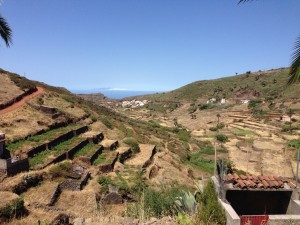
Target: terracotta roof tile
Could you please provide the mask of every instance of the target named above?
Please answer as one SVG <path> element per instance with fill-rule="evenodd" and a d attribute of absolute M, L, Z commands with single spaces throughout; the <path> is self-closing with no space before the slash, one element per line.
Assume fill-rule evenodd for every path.
<path fill-rule="evenodd" d="M 284 178 L 280 176 L 257 176 L 246 174 L 248 175 L 239 175 L 235 173 L 231 174 L 227 174 L 226 178 L 226 182 L 228 183 L 232 183 L 231 187 L 245 189 L 277 189 L 290 188 L 294 189 L 296 187 L 295 184 L 285 178 Z"/>

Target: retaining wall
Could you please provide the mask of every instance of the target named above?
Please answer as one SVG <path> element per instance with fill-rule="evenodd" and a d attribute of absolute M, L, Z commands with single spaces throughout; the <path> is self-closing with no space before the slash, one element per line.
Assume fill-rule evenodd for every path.
<path fill-rule="evenodd" d="M 72 130 L 66 133 L 61 135 L 54 139 L 48 142 L 33 148 L 27 152 L 28 157 L 30 157 L 30 158 L 39 153 L 46 150 L 46 149 L 50 149 L 64 141 L 68 140 L 75 136 L 79 135 L 87 131 L 88 130 L 88 126 L 84 126 L 74 130 Z"/>
<path fill-rule="evenodd" d="M 100 172 L 105 173 L 112 172 L 114 168 L 114 166 L 115 164 L 118 159 L 119 153 L 116 153 L 115 157 L 112 161 L 112 162 L 107 164 L 101 165 L 99 166 L 99 170 Z"/>
<path fill-rule="evenodd" d="M 7 176 L 12 176 L 16 174 L 24 171 L 28 171 L 29 169 L 29 163 L 28 158 L 27 158 L 12 162 L 12 159 L 10 158 L 8 159 L 0 159 L 0 170 L 2 170 L 6 171 Z"/>
<path fill-rule="evenodd" d="M 146 168 L 147 167 L 152 163 L 154 155 L 155 155 L 157 151 L 156 147 L 155 145 L 152 151 L 152 153 L 150 157 L 144 164 L 142 167 L 142 168 Z"/>
<path fill-rule="evenodd" d="M 84 140 L 77 145 L 68 151 L 63 153 L 48 163 L 41 168 L 44 168 L 52 164 L 58 163 L 63 161 L 67 159 L 72 159 L 76 153 L 78 151 L 82 148 L 89 143 L 88 140 Z"/>
<path fill-rule="evenodd" d="M 89 161 L 91 165 L 92 165 L 95 160 L 97 159 L 100 154 L 102 154 L 103 149 L 104 150 L 103 146 L 99 146 L 101 147 L 90 157 Z"/>
<path fill-rule="evenodd" d="M 67 154 L 67 158 L 69 159 L 73 159 L 75 154 L 81 149 L 86 146 L 89 142 L 87 139 L 81 142 L 76 146 L 70 150 L 66 152 L 68 153 L 65 154 Z"/>
<path fill-rule="evenodd" d="M 129 149 L 125 151 L 121 153 L 120 152 L 119 159 L 120 163 L 124 164 L 122 163 L 124 163 L 126 159 L 130 158 L 132 156 L 132 152 L 131 148 L 127 148 Z"/>

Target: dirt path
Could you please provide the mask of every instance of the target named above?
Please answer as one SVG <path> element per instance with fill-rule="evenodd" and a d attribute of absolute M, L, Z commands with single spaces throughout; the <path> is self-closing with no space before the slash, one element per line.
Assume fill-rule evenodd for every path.
<path fill-rule="evenodd" d="M 4 109 L 0 110 L 0 114 L 4 114 L 12 111 L 22 106 L 29 100 L 44 92 L 44 89 L 41 87 L 37 87 L 37 91 L 25 97 L 21 100 L 8 107 Z"/>

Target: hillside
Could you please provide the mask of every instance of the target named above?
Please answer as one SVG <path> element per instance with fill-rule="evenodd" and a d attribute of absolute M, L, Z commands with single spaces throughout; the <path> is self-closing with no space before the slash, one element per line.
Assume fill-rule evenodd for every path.
<path fill-rule="evenodd" d="M 248 72 L 245 74 L 211 80 L 197 81 L 172 91 L 161 94 L 150 95 L 146 96 L 149 99 L 160 101 L 179 101 L 186 100 L 190 101 L 198 99 L 208 99 L 213 97 L 231 99 L 249 99 L 259 97 L 277 99 L 289 99 L 298 98 L 300 91 L 300 84 L 296 84 L 292 86 L 286 86 L 289 68 L 282 68 L 273 70 L 254 72 Z"/>
<path fill-rule="evenodd" d="M 188 132 L 183 128 L 166 128 L 158 126 L 155 123 L 133 119 L 104 107 L 83 99 L 71 93 L 63 88 L 53 87 L 43 83 L 29 80 L 16 74 L 0 70 L 0 82 L 5 84 L 5 89 L 1 89 L 0 96 L 4 104 L 4 109 L 0 109 L 0 133 L 5 133 L 6 148 L 9 152 L 1 156 L 5 162 L 9 160 L 14 169 L 0 169 L 0 193 L 11 192 L 21 195 L 27 214 L 22 214 L 21 219 L 11 221 L 2 214 L 2 205 L 0 201 L 0 221 L 10 224 L 35 224 L 39 220 L 47 224 L 61 213 L 66 213 L 73 218 L 78 217 L 104 219 L 108 216 L 101 214 L 104 207 L 117 206 L 117 209 L 105 211 L 114 217 L 122 216 L 129 206 L 135 207 L 141 194 L 141 190 L 154 191 L 163 185 L 167 189 L 186 189 L 195 190 L 195 184 L 199 181 L 194 178 L 211 172 L 184 163 L 188 158 L 189 153 L 187 141 L 191 138 Z M 110 190 L 113 186 L 118 190 L 112 203 L 110 199 Z M 133 219 L 139 216 L 134 210 L 127 214 Z M 81 202 L 81 205 L 70 205 L 70 201 Z M 10 111 L 5 111 L 6 107 L 13 107 Z M 157 218 L 163 214 L 157 214 Z"/>

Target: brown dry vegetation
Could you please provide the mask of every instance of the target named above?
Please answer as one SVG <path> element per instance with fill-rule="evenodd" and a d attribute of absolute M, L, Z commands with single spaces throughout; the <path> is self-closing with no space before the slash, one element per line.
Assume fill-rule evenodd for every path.
<path fill-rule="evenodd" d="M 5 103 L 23 93 L 23 91 L 17 86 L 16 86 L 14 82 L 10 80 L 9 76 L 3 73 L 0 73 L 0 81 L 1 85 L 0 92 L 0 104 L 1 104 Z"/>

